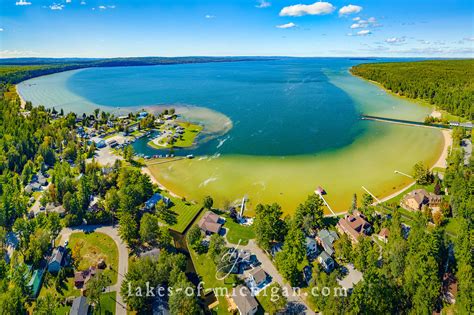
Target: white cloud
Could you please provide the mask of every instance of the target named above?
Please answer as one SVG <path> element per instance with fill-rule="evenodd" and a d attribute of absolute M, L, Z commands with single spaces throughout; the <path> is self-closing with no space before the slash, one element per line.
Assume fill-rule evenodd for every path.
<path fill-rule="evenodd" d="M 55 3 L 51 5 L 48 7 L 52 10 L 61 10 L 65 7 L 64 6 L 63 4 L 57 4 Z"/>
<path fill-rule="evenodd" d="M 336 9 L 331 3 L 327 2 L 316 2 L 310 5 L 298 4 L 282 8 L 279 15 L 282 16 L 293 16 L 314 15 L 322 15 L 331 14 Z"/>
<path fill-rule="evenodd" d="M 374 17 L 370 17 L 368 20 L 368 22 L 373 24 L 377 22 L 376 18 Z"/>
<path fill-rule="evenodd" d="M 393 37 L 385 39 L 385 41 L 386 43 L 395 45 L 397 44 L 401 44 L 405 42 L 405 37 Z"/>
<path fill-rule="evenodd" d="M 360 17 L 356 17 L 351 20 L 356 21 L 358 21 L 362 19 Z"/>
<path fill-rule="evenodd" d="M 470 41 L 474 41 L 474 37 L 467 37 L 463 38 L 463 40 Z"/>
<path fill-rule="evenodd" d="M 343 7 L 339 10 L 339 14 L 340 16 L 354 14 L 361 12 L 363 8 L 361 6 L 349 4 L 349 5 Z"/>
<path fill-rule="evenodd" d="M 71 1 L 73 0 L 67 0 L 64 2 L 69 3 L 73 2 Z"/>
<path fill-rule="evenodd" d="M 355 23 L 350 26 L 351 29 L 364 28 L 368 26 L 368 24 L 367 23 L 363 23 L 359 22 L 360 23 Z M 361 21 L 364 22 L 366 21 Z"/>
<path fill-rule="evenodd" d="M 0 28 L 0 32 L 3 32 L 5 30 L 2 28 Z"/>
<path fill-rule="evenodd" d="M 371 31 L 369 30 L 362 30 L 356 33 L 356 35 L 360 36 L 364 36 L 372 34 L 371 33 Z"/>
<path fill-rule="evenodd" d="M 80 4 L 82 5 L 86 5 L 86 1 L 81 1 Z"/>
<path fill-rule="evenodd" d="M 271 3 L 267 1 L 263 0 L 259 0 L 257 5 L 254 7 L 261 8 L 266 8 L 271 6 Z"/>
<path fill-rule="evenodd" d="M 213 15 L 208 14 L 206 15 L 205 16 L 206 19 L 212 19 L 216 17 Z"/>
<path fill-rule="evenodd" d="M 33 3 L 26 1 L 28 0 L 20 0 L 16 2 L 15 5 L 18 6 L 27 6 L 32 4 Z"/>
<path fill-rule="evenodd" d="M 114 5 L 110 5 L 108 6 L 106 7 L 110 9 L 114 9 L 117 7 Z"/>
<path fill-rule="evenodd" d="M 39 53 L 31 51 L 10 50 L 9 50 L 1 50 L 0 53 L 0 58 L 7 58 L 26 57 L 32 57 L 37 56 L 40 54 Z"/>
<path fill-rule="evenodd" d="M 280 25 L 278 25 L 275 27 L 282 29 L 286 29 L 296 27 L 296 26 L 297 25 L 292 22 L 284 24 Z"/>

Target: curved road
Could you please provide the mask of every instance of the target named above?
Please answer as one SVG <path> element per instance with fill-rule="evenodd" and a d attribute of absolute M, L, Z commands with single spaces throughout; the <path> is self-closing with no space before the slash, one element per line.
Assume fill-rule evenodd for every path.
<path fill-rule="evenodd" d="M 118 263 L 117 278 L 117 283 L 109 288 L 110 291 L 117 291 L 116 300 L 116 308 L 115 315 L 126 315 L 127 313 L 126 306 L 120 293 L 120 288 L 123 281 L 124 277 L 128 270 L 128 262 L 129 254 L 127 246 L 123 243 L 118 234 L 117 227 L 108 226 L 100 225 L 82 225 L 77 227 L 67 228 L 63 228 L 59 235 L 60 239 L 60 244 L 64 244 L 67 239 L 68 241 L 71 234 L 77 232 L 99 232 L 107 235 L 113 239 L 117 246 L 118 250 L 119 259 Z"/>

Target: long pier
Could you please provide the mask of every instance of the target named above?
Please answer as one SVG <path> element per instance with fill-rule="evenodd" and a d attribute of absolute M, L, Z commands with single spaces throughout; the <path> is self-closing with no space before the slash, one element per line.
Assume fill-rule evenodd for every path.
<path fill-rule="evenodd" d="M 361 115 L 361 119 L 364 120 L 369 120 L 383 122 L 391 123 L 395 124 L 413 126 L 430 128 L 443 129 L 450 129 L 454 126 L 439 124 L 432 124 L 421 122 L 406 120 L 390 118 L 374 116 L 366 115 Z"/>

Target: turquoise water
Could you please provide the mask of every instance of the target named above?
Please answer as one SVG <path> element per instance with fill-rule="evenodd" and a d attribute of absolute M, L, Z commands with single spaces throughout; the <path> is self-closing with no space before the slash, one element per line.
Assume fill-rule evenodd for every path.
<path fill-rule="evenodd" d="M 78 112 L 91 111 L 97 107 L 116 109 L 132 106 L 146 106 L 162 104 L 185 104 L 209 108 L 227 115 L 233 121 L 233 128 L 224 136 L 202 144 L 195 148 L 181 151 L 182 154 L 228 154 L 282 156 L 314 154 L 347 146 L 371 130 L 371 124 L 358 119 L 361 113 L 376 114 L 401 118 L 422 119 L 429 110 L 392 97 L 376 87 L 350 75 L 347 69 L 361 61 L 346 59 L 290 59 L 266 61 L 135 67 L 93 68 L 56 74 L 29 80 L 20 84 L 19 89 L 22 96 L 36 105 L 41 104 Z M 155 150 L 147 147 L 145 139 L 134 144 L 136 150 L 146 154 L 155 154 Z"/>

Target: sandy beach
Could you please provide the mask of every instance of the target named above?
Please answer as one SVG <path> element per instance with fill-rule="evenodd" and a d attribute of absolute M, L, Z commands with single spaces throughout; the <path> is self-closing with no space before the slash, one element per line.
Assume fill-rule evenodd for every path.
<path fill-rule="evenodd" d="M 22 109 L 24 109 L 26 104 L 26 102 L 21 95 L 18 90 L 18 86 L 16 85 L 15 84 L 15 89 L 16 93 L 18 96 L 20 100 L 20 105 Z"/>
<path fill-rule="evenodd" d="M 166 191 L 172 196 L 176 198 L 180 198 L 181 199 L 182 197 L 176 194 L 168 189 L 155 178 L 150 171 L 147 166 L 141 168 L 141 172 L 144 174 L 148 175 L 150 178 L 152 183 L 157 185 L 160 189 Z"/>

